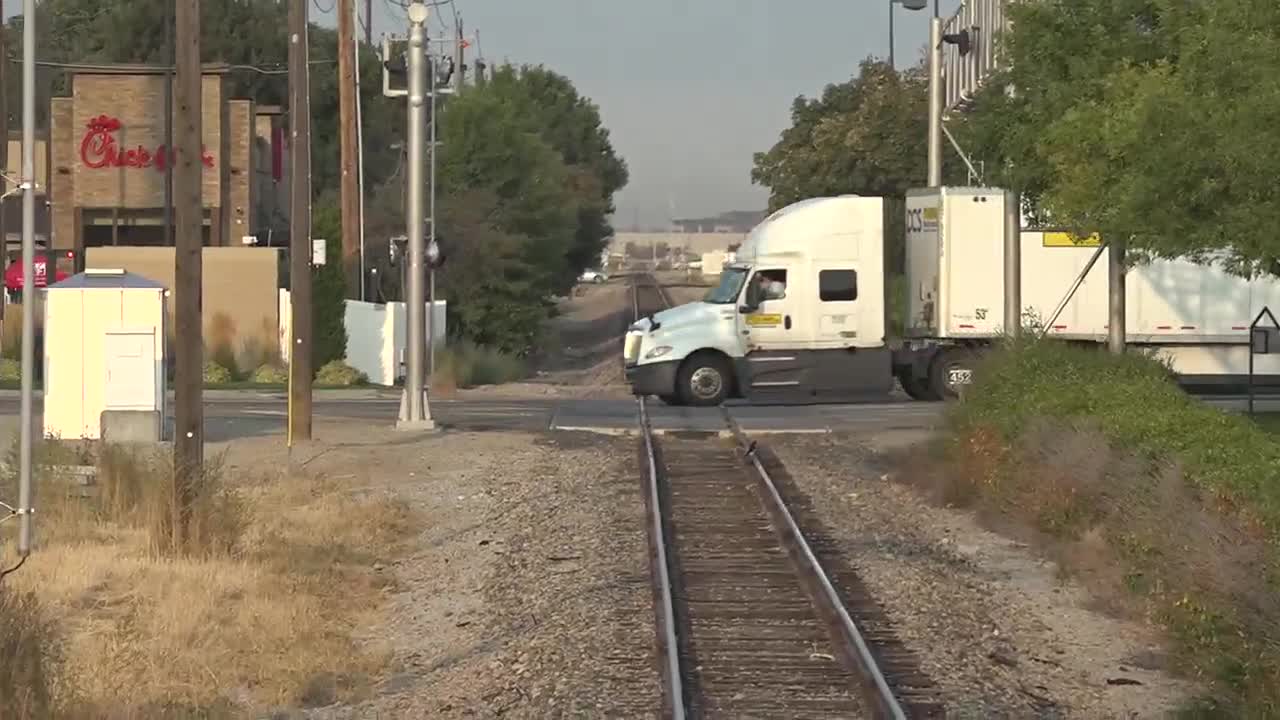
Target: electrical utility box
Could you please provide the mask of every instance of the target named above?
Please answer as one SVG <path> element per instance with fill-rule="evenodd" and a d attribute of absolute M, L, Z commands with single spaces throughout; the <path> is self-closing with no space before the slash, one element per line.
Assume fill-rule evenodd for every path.
<path fill-rule="evenodd" d="M 46 437 L 93 440 L 102 438 L 104 424 L 129 428 L 124 439 L 159 441 L 167 420 L 165 371 L 166 291 L 162 284 L 122 270 L 90 270 L 50 286 L 46 292 L 44 338 L 44 433 Z"/>

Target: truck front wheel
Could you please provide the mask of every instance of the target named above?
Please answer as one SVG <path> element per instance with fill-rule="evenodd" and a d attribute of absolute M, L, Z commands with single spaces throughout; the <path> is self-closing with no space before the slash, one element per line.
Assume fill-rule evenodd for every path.
<path fill-rule="evenodd" d="M 685 404 L 696 406 L 716 406 L 723 402 L 728 395 L 731 381 L 731 376 L 728 364 L 719 356 L 711 354 L 703 354 L 692 357 L 681 366 L 677 379 L 679 396 Z"/>

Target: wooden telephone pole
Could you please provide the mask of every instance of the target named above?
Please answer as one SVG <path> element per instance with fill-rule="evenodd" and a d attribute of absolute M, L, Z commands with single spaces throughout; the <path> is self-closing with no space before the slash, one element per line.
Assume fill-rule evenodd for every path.
<path fill-rule="evenodd" d="M 341 174 L 340 195 L 342 236 L 342 259 L 346 285 L 347 297 L 360 299 L 361 275 L 359 251 L 362 224 L 358 167 L 358 153 L 355 62 L 356 45 L 355 38 L 354 0 L 337 0 L 340 158 Z"/>
<path fill-rule="evenodd" d="M 200 23 L 199 0 L 176 0 L 175 86 L 176 109 L 166 109 L 175 113 L 176 166 L 174 170 L 175 230 L 175 337 L 183 340 L 175 344 L 175 451 L 174 540 L 177 549 L 185 543 L 191 503 L 202 472 L 203 450 L 203 343 L 194 343 L 193 338 L 202 337 L 202 259 L 203 237 L 202 184 L 202 71 L 200 57 Z"/>
<path fill-rule="evenodd" d="M 0 31 L 0 171 L 7 175 L 9 168 L 8 156 L 9 134 L 7 92 L 7 79 L 9 75 L 8 47 L 4 33 Z M 8 248 L 6 216 L 3 201 L 0 199 L 0 246 L 7 255 Z M 4 180 L 0 185 L 0 192 L 6 192 L 10 189 L 8 180 Z M 3 0 L 0 0 L 0 18 L 3 18 Z"/>
<path fill-rule="evenodd" d="M 310 440 L 312 436 L 312 347 L 313 335 L 312 302 L 310 146 L 311 137 L 310 124 L 308 50 L 308 0 L 289 0 L 288 20 L 289 30 L 289 54 L 288 58 L 291 179 L 290 186 L 290 283 L 292 342 L 290 348 L 288 435 L 290 445 L 297 440 Z"/>

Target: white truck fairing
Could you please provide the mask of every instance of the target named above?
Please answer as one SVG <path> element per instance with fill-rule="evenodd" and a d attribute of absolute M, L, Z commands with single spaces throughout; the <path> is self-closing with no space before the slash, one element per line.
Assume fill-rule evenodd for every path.
<path fill-rule="evenodd" d="M 702 301 L 662 312 L 633 324 L 624 343 L 624 357 L 633 389 L 647 394 L 674 395 L 678 388 L 663 391 L 667 382 L 681 381 L 684 360 L 697 356 L 703 362 L 735 367 L 714 369 L 737 375 L 728 380 L 751 387 L 790 387 L 807 382 L 810 360 L 799 356 L 816 351 L 842 351 L 885 348 L 884 201 L 880 198 L 845 196 L 804 200 L 775 212 L 753 230 L 720 276 L 720 284 Z M 747 287 L 767 280 L 773 289 L 752 303 Z"/>

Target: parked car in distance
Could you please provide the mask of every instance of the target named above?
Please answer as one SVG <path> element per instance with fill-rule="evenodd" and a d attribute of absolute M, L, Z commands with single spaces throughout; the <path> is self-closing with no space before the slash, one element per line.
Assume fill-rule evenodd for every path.
<path fill-rule="evenodd" d="M 608 278 L 607 274 L 601 271 L 587 269 L 582 274 L 579 279 L 579 282 L 584 283 L 591 283 L 600 284 L 606 282 Z"/>

